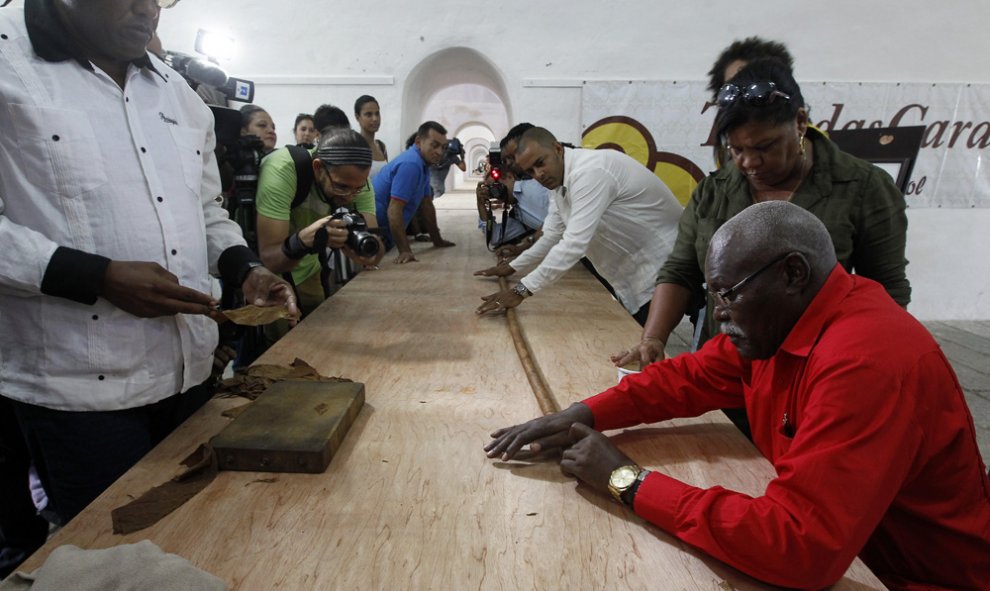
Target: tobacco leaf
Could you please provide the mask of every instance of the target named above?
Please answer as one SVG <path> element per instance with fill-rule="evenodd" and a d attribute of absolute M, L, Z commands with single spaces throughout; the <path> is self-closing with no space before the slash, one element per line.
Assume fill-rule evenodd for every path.
<path fill-rule="evenodd" d="M 301 359 L 297 358 L 289 366 L 279 365 L 253 365 L 246 368 L 238 369 L 233 377 L 223 381 L 217 389 L 216 395 L 220 397 L 228 397 L 239 396 L 254 400 L 274 382 L 284 380 L 316 381 L 323 382 L 351 382 L 352 380 L 340 377 L 323 376 L 313 367 Z"/>
<path fill-rule="evenodd" d="M 235 324 L 246 326 L 257 326 L 269 324 L 278 320 L 291 318 L 287 309 L 283 306 L 265 306 L 247 305 L 240 308 L 229 310 L 224 310 L 220 313 Z"/>

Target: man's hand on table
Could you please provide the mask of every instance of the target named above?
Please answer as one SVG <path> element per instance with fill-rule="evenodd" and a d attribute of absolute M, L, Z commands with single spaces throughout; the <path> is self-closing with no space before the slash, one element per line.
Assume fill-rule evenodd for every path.
<path fill-rule="evenodd" d="M 529 246 L 521 244 L 513 244 L 502 246 L 497 249 L 496 254 L 501 264 L 502 263 L 506 263 L 521 254 Z"/>
<path fill-rule="evenodd" d="M 643 367 L 658 360 L 662 360 L 666 358 L 665 350 L 665 343 L 657 337 L 643 337 L 640 342 L 630 348 L 611 355 L 610 359 L 615 366 L 621 367 L 631 363 L 639 362 Z"/>
<path fill-rule="evenodd" d="M 494 439 L 483 448 L 490 459 L 498 457 L 504 461 L 511 460 L 527 444 L 531 453 L 536 454 L 569 446 L 572 442 L 570 432 L 573 425 L 580 424 L 589 427 L 593 426 L 594 418 L 589 407 L 581 403 L 576 403 L 562 411 L 533 419 L 525 423 L 497 430 L 490 435 Z"/>
<path fill-rule="evenodd" d="M 474 276 L 489 277 L 506 277 L 511 275 L 516 271 L 509 264 L 503 262 L 496 266 L 477 271 L 473 274 Z"/>
<path fill-rule="evenodd" d="M 410 262 L 419 262 L 415 257 L 411 251 L 408 252 L 399 252 L 398 256 L 393 260 L 394 264 L 404 264 Z"/>
<path fill-rule="evenodd" d="M 636 464 L 618 449 L 605 435 L 582 423 L 574 423 L 567 433 L 572 444 L 563 452 L 560 466 L 563 473 L 577 478 L 601 493 L 610 494 L 608 485 L 612 472 L 619 467 Z"/>
<path fill-rule="evenodd" d="M 476 314 L 483 315 L 487 313 L 496 313 L 504 311 L 517 306 L 523 301 L 523 297 L 511 289 L 507 289 L 487 296 L 483 296 L 484 303 L 476 309 Z"/>
<path fill-rule="evenodd" d="M 262 266 L 252 268 L 241 286 L 244 296 L 245 302 L 260 306 L 284 306 L 293 318 L 289 320 L 290 327 L 294 325 L 300 314 L 297 305 L 294 291 L 289 283 Z"/>

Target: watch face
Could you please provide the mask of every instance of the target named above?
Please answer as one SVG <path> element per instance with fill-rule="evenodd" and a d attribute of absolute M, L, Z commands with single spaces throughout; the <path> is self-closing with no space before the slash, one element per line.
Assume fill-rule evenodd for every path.
<path fill-rule="evenodd" d="M 624 466 L 613 471 L 609 482 L 617 489 L 623 489 L 627 488 L 633 484 L 638 476 L 637 471 L 630 466 Z"/>

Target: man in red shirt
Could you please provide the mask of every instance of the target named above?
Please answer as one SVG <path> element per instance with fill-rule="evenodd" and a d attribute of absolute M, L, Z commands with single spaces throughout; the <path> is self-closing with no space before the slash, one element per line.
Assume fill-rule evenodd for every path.
<path fill-rule="evenodd" d="M 827 230 L 813 215 L 783 200 L 753 205 L 725 224 L 712 239 L 705 272 L 722 332 L 699 352 L 656 363 L 612 388 L 556 414 L 497 431 L 485 449 L 489 456 L 510 459 L 527 443 L 534 453 L 562 447 L 561 469 L 630 506 L 640 516 L 715 557 L 759 579 L 785 587 L 820 588 L 838 581 L 858 554 L 890 589 L 986 589 L 990 578 L 990 481 L 977 447 L 972 419 L 951 367 L 926 329 L 892 300 L 876 282 L 849 274 L 837 263 Z M 602 431 L 744 405 L 751 419 L 754 443 L 774 465 L 777 475 L 760 498 L 716 487 L 701 489 L 639 466 L 611 444 Z"/>

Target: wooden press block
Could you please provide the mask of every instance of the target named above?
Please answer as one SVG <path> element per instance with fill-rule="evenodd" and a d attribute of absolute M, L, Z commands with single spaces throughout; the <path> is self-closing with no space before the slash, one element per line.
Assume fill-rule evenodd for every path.
<path fill-rule="evenodd" d="M 321 473 L 325 470 L 364 403 L 364 384 L 352 382 L 321 382 L 284 380 L 273 384 L 211 441 L 217 455 L 220 470 Z"/>

